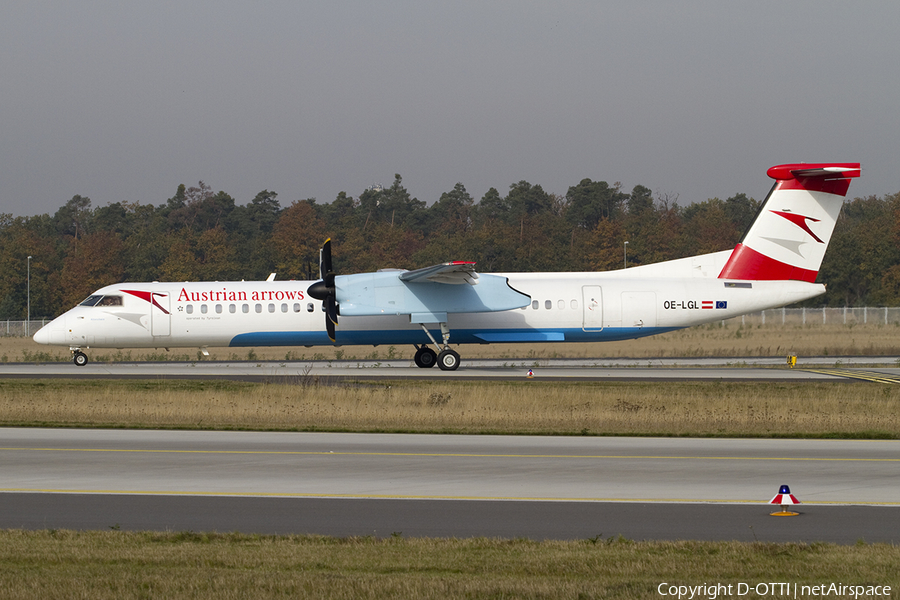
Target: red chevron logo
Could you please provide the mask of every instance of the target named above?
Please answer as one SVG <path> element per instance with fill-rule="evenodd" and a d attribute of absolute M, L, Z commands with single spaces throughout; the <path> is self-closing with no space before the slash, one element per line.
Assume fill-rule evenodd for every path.
<path fill-rule="evenodd" d="M 806 232 L 816 241 L 820 243 L 825 243 L 818 236 L 811 231 L 807 222 L 808 221 L 815 222 L 819 222 L 819 219 L 815 219 L 811 217 L 804 216 L 799 214 L 779 211 L 771 211 L 771 212 L 780 216 L 795 224 Z"/>

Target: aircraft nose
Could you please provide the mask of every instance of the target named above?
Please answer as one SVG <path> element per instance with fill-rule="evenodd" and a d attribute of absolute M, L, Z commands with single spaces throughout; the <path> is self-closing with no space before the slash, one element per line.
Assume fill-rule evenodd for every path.
<path fill-rule="evenodd" d="M 44 326 L 33 335 L 33 339 L 36 343 L 46 345 L 59 345 L 64 343 L 66 320 L 64 316 L 60 316 Z"/>
<path fill-rule="evenodd" d="M 36 332 L 33 336 L 33 340 L 37 343 L 46 345 L 50 344 L 50 324 L 47 324 Z"/>

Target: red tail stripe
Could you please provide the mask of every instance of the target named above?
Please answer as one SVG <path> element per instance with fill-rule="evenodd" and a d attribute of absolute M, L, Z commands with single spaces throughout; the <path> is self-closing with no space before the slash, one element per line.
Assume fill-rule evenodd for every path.
<path fill-rule="evenodd" d="M 829 193 L 838 196 L 845 197 L 848 191 L 850 183 L 850 179 L 843 178 L 837 179 L 825 179 L 817 177 L 804 178 L 785 180 L 779 180 L 777 183 L 777 190 L 802 190 Z"/>
<path fill-rule="evenodd" d="M 768 175 L 777 181 L 777 189 L 792 190 L 798 189 L 828 193 L 844 197 L 847 193 L 849 187 L 850 179 L 861 175 L 860 163 L 797 163 L 773 166 L 767 171 Z"/>
<path fill-rule="evenodd" d="M 818 272 L 793 266 L 764 255 L 740 243 L 735 248 L 718 278 L 723 279 L 754 280 L 796 280 L 814 283 Z"/>

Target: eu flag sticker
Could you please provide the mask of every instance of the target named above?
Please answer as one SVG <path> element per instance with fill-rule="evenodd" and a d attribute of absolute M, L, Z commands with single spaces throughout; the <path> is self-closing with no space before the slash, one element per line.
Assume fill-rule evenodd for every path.
<path fill-rule="evenodd" d="M 727 301 L 716 301 L 715 309 L 727 309 Z"/>

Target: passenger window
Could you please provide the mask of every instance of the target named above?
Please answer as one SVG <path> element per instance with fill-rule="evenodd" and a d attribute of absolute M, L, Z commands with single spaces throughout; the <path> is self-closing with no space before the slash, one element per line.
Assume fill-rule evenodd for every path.
<path fill-rule="evenodd" d="M 532 307 L 535 311 L 536 310 L 539 308 L 539 302 L 536 300 L 535 299 L 532 303 Z"/>
<path fill-rule="evenodd" d="M 272 303 L 271 302 L 268 306 L 268 312 L 270 313 L 274 313 L 275 311 L 275 305 Z"/>
<path fill-rule="evenodd" d="M 193 306 L 190 304 L 189 303 L 186 307 L 186 313 L 188 314 L 192 314 L 193 312 Z"/>
<path fill-rule="evenodd" d="M 262 311 L 262 305 L 258 303 L 255 305 L 255 309 L 256 313 L 261 313 Z"/>
<path fill-rule="evenodd" d="M 560 310 L 564 310 L 565 308 L 565 304 L 564 300 L 560 299 L 559 301 L 558 299 L 558 307 Z"/>
<path fill-rule="evenodd" d="M 552 309 L 552 301 L 550 300 L 546 300 L 545 303 L 545 308 L 549 310 L 550 309 Z"/>
<path fill-rule="evenodd" d="M 230 304 L 229 307 L 229 312 L 233 314 L 236 312 L 236 305 L 234 304 Z"/>
<path fill-rule="evenodd" d="M 215 306 L 215 310 L 217 314 L 221 314 L 222 312 L 222 305 L 220 304 L 216 304 Z"/>
<path fill-rule="evenodd" d="M 288 311 L 288 305 L 285 303 L 284 302 L 281 306 L 281 310 L 283 313 L 287 313 Z"/>
<path fill-rule="evenodd" d="M 243 304 L 242 307 L 242 312 L 244 313 L 248 313 L 249 311 L 249 305 L 247 304 Z"/>
<path fill-rule="evenodd" d="M 307 306 L 307 312 L 311 312 L 310 313 L 314 312 L 314 304 L 312 303 L 308 303 Z"/>
<path fill-rule="evenodd" d="M 578 301 L 574 299 L 572 299 L 570 303 L 571 308 L 573 309 L 577 309 L 578 307 Z"/>
<path fill-rule="evenodd" d="M 294 303 L 293 307 L 293 311 L 296 313 L 302 312 L 301 311 L 301 305 L 298 303 Z"/>
<path fill-rule="evenodd" d="M 202 304 L 200 308 L 202 314 L 206 314 L 208 310 L 208 308 L 206 304 Z"/>

